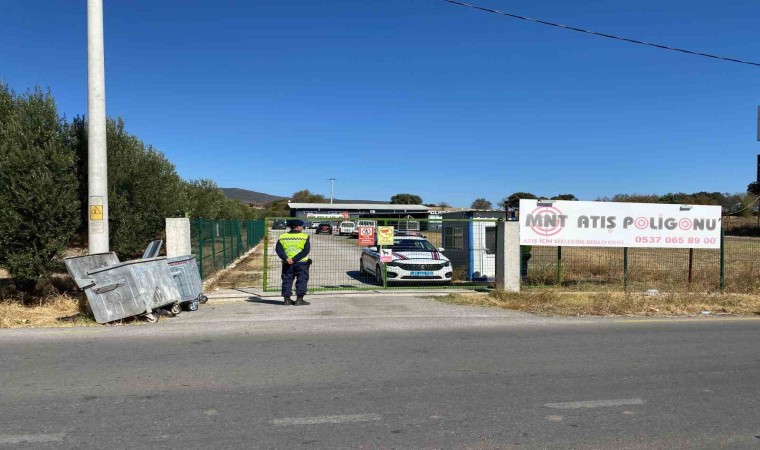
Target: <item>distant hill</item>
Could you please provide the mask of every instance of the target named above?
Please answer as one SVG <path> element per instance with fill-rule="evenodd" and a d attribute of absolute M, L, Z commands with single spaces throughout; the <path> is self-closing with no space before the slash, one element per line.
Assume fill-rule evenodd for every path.
<path fill-rule="evenodd" d="M 221 188 L 225 196 L 232 199 L 239 200 L 243 202 L 258 205 L 264 205 L 268 203 L 286 198 L 286 197 L 272 195 L 238 188 Z"/>
<path fill-rule="evenodd" d="M 244 202 L 261 206 L 277 200 L 285 199 L 286 197 L 273 195 L 237 188 L 221 188 L 225 196 L 232 199 L 239 200 Z M 350 204 L 355 203 L 378 204 L 385 204 L 389 201 L 365 200 L 347 200 L 333 199 L 333 204 Z M 324 202 L 329 204 L 329 198 Z"/>

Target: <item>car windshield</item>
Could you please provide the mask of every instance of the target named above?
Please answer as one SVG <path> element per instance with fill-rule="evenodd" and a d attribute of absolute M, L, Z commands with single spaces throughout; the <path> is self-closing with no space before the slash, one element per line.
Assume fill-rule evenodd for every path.
<path fill-rule="evenodd" d="M 436 248 L 429 242 L 425 240 L 419 239 L 395 239 L 393 247 L 392 245 L 392 250 L 401 251 L 436 251 Z"/>

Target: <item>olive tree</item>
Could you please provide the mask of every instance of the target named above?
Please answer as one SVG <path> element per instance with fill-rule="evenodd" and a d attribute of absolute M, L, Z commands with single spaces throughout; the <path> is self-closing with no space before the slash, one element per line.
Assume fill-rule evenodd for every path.
<path fill-rule="evenodd" d="M 78 185 L 75 153 L 65 145 L 64 123 L 58 114 L 56 105 L 50 93 L 37 89 L 19 97 L 4 84 L 0 84 L 0 265 L 6 268 L 17 283 L 25 287 L 30 287 L 36 282 L 45 282 L 56 267 L 56 262 L 75 235 L 80 222 L 79 213 L 80 204 L 77 193 Z"/>

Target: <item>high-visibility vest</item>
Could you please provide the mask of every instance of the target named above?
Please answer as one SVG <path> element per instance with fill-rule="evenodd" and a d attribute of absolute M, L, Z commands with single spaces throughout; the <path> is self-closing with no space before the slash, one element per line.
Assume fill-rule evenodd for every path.
<path fill-rule="evenodd" d="M 291 258 L 295 256 L 303 250 L 309 235 L 305 233 L 300 232 L 298 233 L 284 233 L 279 236 L 278 241 L 282 246 L 287 258 Z M 308 256 L 299 261 L 308 261 Z"/>

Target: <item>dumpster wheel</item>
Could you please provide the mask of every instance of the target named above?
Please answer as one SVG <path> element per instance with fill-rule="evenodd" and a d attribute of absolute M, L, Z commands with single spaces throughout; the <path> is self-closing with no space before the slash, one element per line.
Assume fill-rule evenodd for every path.
<path fill-rule="evenodd" d="M 205 304 L 208 300 L 208 297 L 202 294 L 200 294 L 198 298 L 198 300 L 201 304 Z"/>
<path fill-rule="evenodd" d="M 155 314 L 151 312 L 144 315 L 145 319 L 150 323 L 155 323 L 159 321 L 160 315 L 161 314 Z"/>
<path fill-rule="evenodd" d="M 170 313 L 175 316 L 180 314 L 182 310 L 182 309 L 179 303 L 176 303 L 171 306 L 169 310 Z"/>
<path fill-rule="evenodd" d="M 199 308 L 199 302 L 198 300 L 195 300 L 188 302 L 186 305 L 187 310 L 190 311 L 197 311 Z"/>

